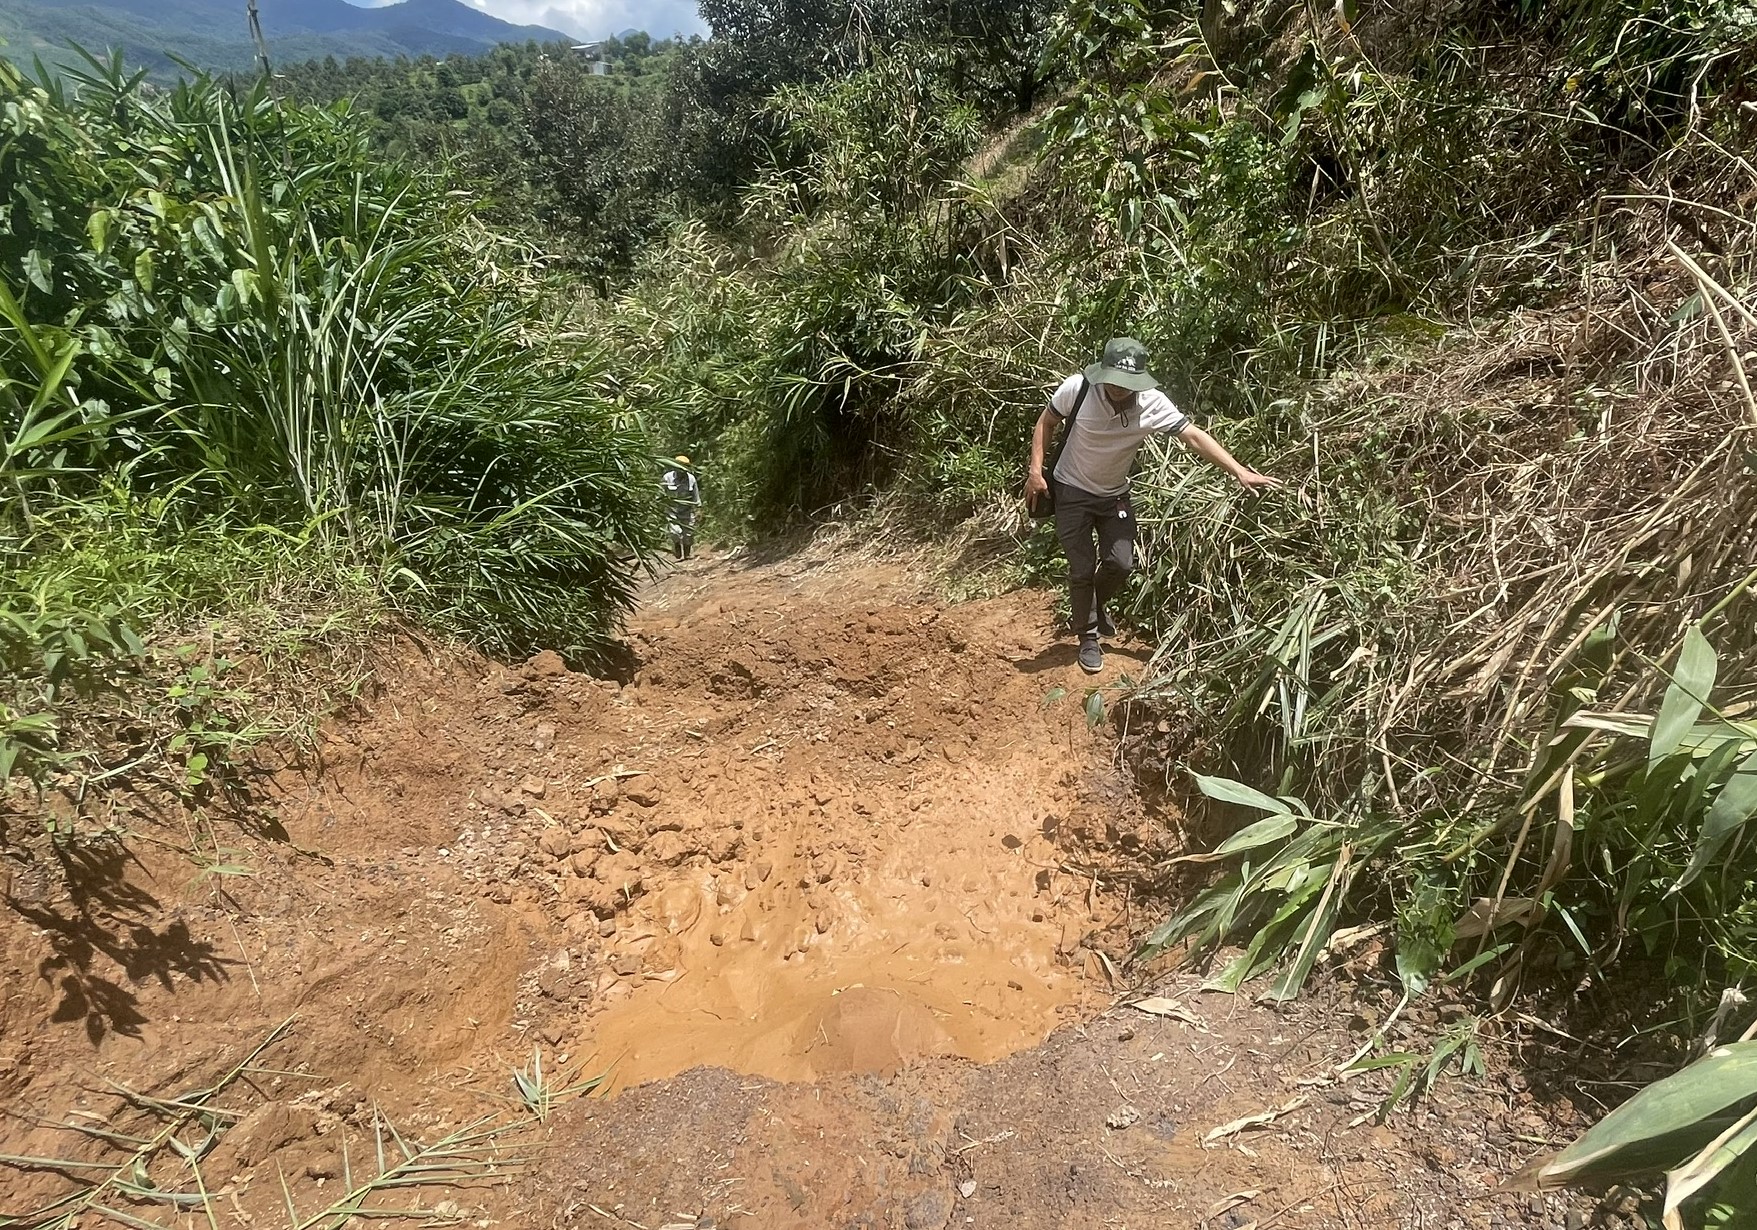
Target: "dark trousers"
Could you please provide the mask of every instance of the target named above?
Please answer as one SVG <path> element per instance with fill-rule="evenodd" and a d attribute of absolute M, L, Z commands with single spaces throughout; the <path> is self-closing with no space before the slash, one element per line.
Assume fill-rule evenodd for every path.
<path fill-rule="evenodd" d="M 1070 625 L 1076 636 L 1096 636 L 1099 610 L 1115 598 L 1133 569 L 1136 524 L 1129 496 L 1101 496 L 1059 482 L 1055 483 L 1055 528 L 1069 565 Z"/>

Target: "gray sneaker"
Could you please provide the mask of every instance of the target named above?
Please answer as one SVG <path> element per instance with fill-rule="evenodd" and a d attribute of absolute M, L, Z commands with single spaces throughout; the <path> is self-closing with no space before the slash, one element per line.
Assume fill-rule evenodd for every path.
<path fill-rule="evenodd" d="M 1115 638 L 1117 634 L 1117 627 L 1114 621 L 1106 610 L 1100 606 L 1097 613 L 1096 630 L 1100 636 L 1106 638 Z"/>
<path fill-rule="evenodd" d="M 1098 674 L 1103 669 L 1103 652 L 1101 643 L 1097 637 L 1082 637 L 1078 651 L 1078 661 L 1082 670 L 1089 674 Z"/>

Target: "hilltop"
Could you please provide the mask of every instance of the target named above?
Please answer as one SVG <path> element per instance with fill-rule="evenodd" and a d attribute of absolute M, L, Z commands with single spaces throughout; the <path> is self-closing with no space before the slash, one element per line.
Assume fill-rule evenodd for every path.
<path fill-rule="evenodd" d="M 176 72 L 174 56 L 207 69 L 224 70 L 247 67 L 255 56 L 242 0 L 114 0 L 66 6 L 35 0 L 0 0 L 0 33 L 15 60 L 27 61 L 32 54 L 64 64 L 73 58 L 67 47 L 73 41 L 91 50 L 122 49 L 131 62 L 160 73 Z M 340 0 L 261 0 L 260 9 L 265 35 L 277 64 L 331 56 L 338 58 L 476 54 L 503 43 L 565 41 L 570 36 L 551 28 L 510 24 L 456 0 L 410 0 L 380 8 L 365 8 Z"/>

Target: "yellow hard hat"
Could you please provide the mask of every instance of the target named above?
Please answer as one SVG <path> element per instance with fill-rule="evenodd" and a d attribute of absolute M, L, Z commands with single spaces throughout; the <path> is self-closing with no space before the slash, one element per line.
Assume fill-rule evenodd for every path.
<path fill-rule="evenodd" d="M 691 464 L 689 456 L 679 455 L 673 459 L 678 463 L 683 465 L 687 465 Z"/>

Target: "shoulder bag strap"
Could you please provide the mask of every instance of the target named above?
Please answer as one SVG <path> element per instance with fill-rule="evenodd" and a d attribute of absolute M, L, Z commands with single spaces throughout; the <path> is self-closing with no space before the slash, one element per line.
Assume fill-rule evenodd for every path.
<path fill-rule="evenodd" d="M 1090 390 L 1090 379 L 1083 374 L 1074 405 L 1064 422 L 1062 431 L 1046 471 L 1046 478 L 1053 479 L 1056 467 L 1059 463 L 1071 435 L 1074 422 L 1085 399 Z"/>

